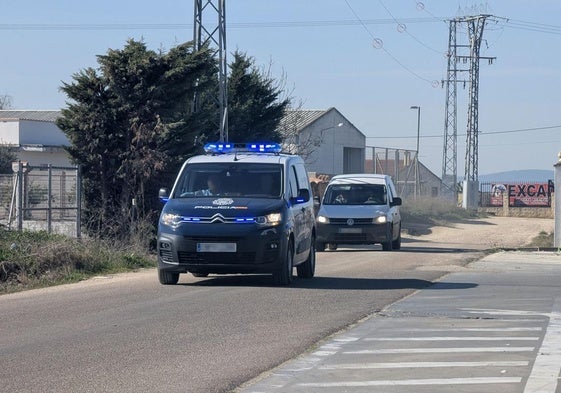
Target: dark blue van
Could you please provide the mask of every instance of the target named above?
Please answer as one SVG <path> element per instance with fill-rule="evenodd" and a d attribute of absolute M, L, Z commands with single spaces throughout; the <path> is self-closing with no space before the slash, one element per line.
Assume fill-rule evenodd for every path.
<path fill-rule="evenodd" d="M 189 272 L 198 277 L 205 277 L 211 274 L 253 273 L 270 273 L 277 285 L 290 285 L 294 266 L 300 278 L 313 278 L 315 270 L 315 251 L 316 235 L 313 196 L 302 158 L 292 155 L 282 154 L 280 146 L 275 144 L 250 144 L 242 146 L 230 144 L 210 144 L 205 147 L 207 154 L 190 158 L 183 165 L 170 193 L 164 189 L 160 190 L 160 197 L 165 203 L 159 220 L 157 248 L 159 282 L 166 285 L 177 284 L 180 274 Z"/>

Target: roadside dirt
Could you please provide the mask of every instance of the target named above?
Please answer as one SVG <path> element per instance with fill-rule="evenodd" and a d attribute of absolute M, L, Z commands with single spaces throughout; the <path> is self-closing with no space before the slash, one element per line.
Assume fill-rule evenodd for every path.
<path fill-rule="evenodd" d="M 553 219 L 533 218 L 503 217 L 490 217 L 458 223 L 453 223 L 446 227 L 436 226 L 424 231 L 414 230 L 409 232 L 409 234 L 404 233 L 403 237 L 413 240 L 419 240 L 438 243 L 447 243 L 471 245 L 489 249 L 494 248 L 516 248 L 526 246 L 542 231 L 549 233 L 553 232 L 555 223 Z M 424 233 L 418 236 L 410 234 L 420 233 Z"/>

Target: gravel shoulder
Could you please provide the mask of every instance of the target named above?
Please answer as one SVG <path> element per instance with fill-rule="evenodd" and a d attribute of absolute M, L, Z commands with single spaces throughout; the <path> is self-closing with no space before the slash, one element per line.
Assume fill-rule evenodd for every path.
<path fill-rule="evenodd" d="M 528 244 L 543 231 L 550 233 L 554 231 L 554 219 L 509 217 L 488 217 L 479 219 L 469 220 L 459 223 L 452 223 L 448 226 L 440 226 L 432 227 L 422 235 L 416 236 L 405 234 L 403 236 L 412 240 L 440 243 L 461 244 L 479 246 L 484 249 L 503 248 L 512 248 L 523 247 Z"/>

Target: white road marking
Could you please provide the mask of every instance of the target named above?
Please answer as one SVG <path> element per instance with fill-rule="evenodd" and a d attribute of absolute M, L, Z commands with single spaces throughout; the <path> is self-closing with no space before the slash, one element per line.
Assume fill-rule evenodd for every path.
<path fill-rule="evenodd" d="M 367 338 L 363 341 L 536 341 L 540 339 L 539 337 L 488 337 L 478 336 L 470 337 L 466 336 L 456 337 L 446 336 L 444 337 L 412 337 L 390 338 Z"/>
<path fill-rule="evenodd" d="M 557 389 L 558 381 L 561 365 L 561 303 L 560 299 L 556 299 L 552 311 L 544 338 L 540 347 L 530 375 L 525 386 L 524 393 L 554 393 Z"/>
<path fill-rule="evenodd" d="M 468 353 L 480 352 L 482 353 L 487 352 L 531 352 L 535 350 L 535 347 L 456 347 L 454 348 L 413 348 L 391 349 L 380 349 L 368 350 L 346 351 L 341 353 L 346 354 L 392 354 L 415 353 L 463 353 L 470 352 Z"/>
<path fill-rule="evenodd" d="M 524 393 L 554 393 L 557 389 L 558 381 L 561 368 L 561 299 L 556 299 L 551 312 L 547 313 L 517 310 L 491 309 L 477 309 L 469 308 L 465 309 L 472 313 L 499 315 L 532 316 L 540 316 L 550 318 L 541 347 L 539 349 L 530 375 L 525 386 Z"/>
<path fill-rule="evenodd" d="M 356 381 L 323 383 L 301 383 L 296 386 L 305 387 L 317 387 L 321 388 L 344 387 L 361 387 L 384 386 L 402 386 L 425 385 L 457 385 L 480 384 L 494 384 L 517 383 L 521 383 L 521 378 L 515 377 L 483 377 L 481 378 L 460 378 L 438 379 L 421 379 L 399 380 L 360 381 Z"/>
<path fill-rule="evenodd" d="M 517 367 L 528 366 L 529 361 L 475 361 L 473 362 L 393 362 L 371 363 L 352 363 L 328 365 L 318 367 L 318 369 L 328 370 L 347 369 L 388 369 L 411 368 L 437 368 L 460 367 Z"/>
<path fill-rule="evenodd" d="M 512 332 L 535 331 L 542 331 L 544 327 L 508 327 L 504 328 L 430 328 L 392 329 L 392 331 L 423 332 L 446 332 L 448 331 L 453 332 L 457 331 L 474 332 Z"/>

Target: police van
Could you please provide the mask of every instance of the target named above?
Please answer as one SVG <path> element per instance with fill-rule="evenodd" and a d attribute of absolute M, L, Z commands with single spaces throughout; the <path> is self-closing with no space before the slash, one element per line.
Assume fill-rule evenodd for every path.
<path fill-rule="evenodd" d="M 211 274 L 255 273 L 272 274 L 275 284 L 289 286 L 296 266 L 298 278 L 313 278 L 315 270 L 315 219 L 312 193 L 302 157 L 280 153 L 282 149 L 279 144 L 249 144 L 213 143 L 205 145 L 205 154 L 189 158 L 182 167 L 170 192 L 162 188 L 159 195 L 164 205 L 159 219 L 157 245 L 159 282 L 165 285 L 176 284 L 181 273 L 191 273 L 197 277 L 205 277 Z"/>

